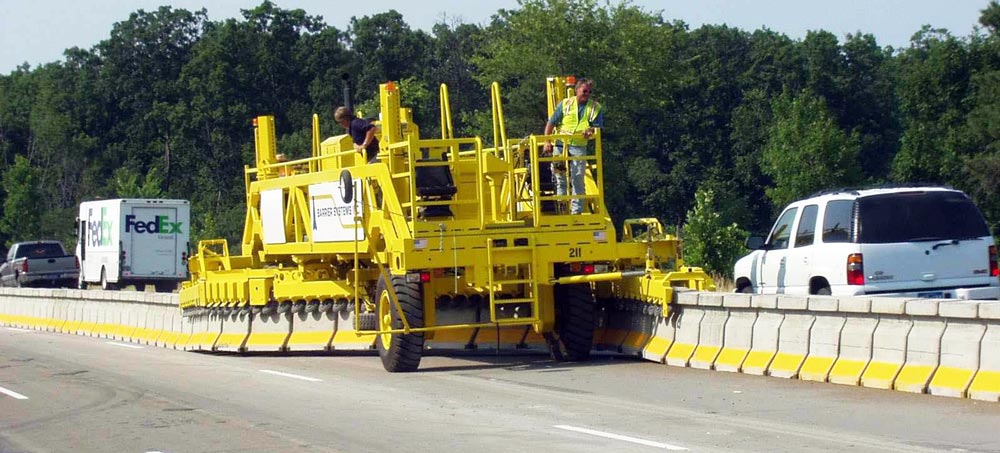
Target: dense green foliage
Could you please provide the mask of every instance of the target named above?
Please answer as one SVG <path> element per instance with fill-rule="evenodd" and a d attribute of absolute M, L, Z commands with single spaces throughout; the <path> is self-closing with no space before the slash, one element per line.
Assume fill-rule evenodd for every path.
<path fill-rule="evenodd" d="M 695 205 L 687 214 L 682 233 L 684 240 L 684 258 L 687 263 L 701 265 L 711 274 L 720 275 L 732 280 L 733 265 L 738 258 L 746 252 L 743 244 L 749 234 L 734 223 L 725 224 L 716 207 L 715 195 L 711 189 L 699 189 L 695 194 Z"/>
<path fill-rule="evenodd" d="M 379 82 L 398 79 L 426 137 L 439 135 L 437 84 L 449 84 L 457 136 L 478 135 L 492 142 L 488 97 L 489 83 L 501 82 L 510 138 L 541 132 L 545 121 L 544 76 L 570 74 L 596 79 L 596 98 L 605 106 L 606 198 L 614 217 L 657 216 L 667 224 L 682 225 L 695 205 L 697 191 L 714 195 L 709 203 L 720 229 L 736 223 L 738 231 L 763 231 L 784 202 L 829 187 L 908 182 L 951 184 L 972 194 L 993 225 L 1000 223 L 1000 5 L 995 1 L 984 5 L 979 28 L 965 38 L 928 27 L 916 31 L 907 48 L 880 47 L 871 35 L 857 33 L 840 40 L 831 33 L 815 30 L 799 41 L 767 29 L 748 31 L 710 24 L 696 29 L 627 3 L 609 5 L 592 0 L 522 0 L 516 9 L 498 11 L 488 25 L 439 23 L 429 32 L 411 29 L 397 11 L 351 19 L 348 30 L 339 30 L 302 10 L 286 10 L 267 0 L 238 18 L 211 22 L 205 12 L 169 8 L 136 12 L 113 26 L 107 38 L 90 49 L 68 48 L 64 60 L 32 68 L 26 65 L 0 78 L 0 172 L 3 183 L 0 243 L 51 236 L 72 243 L 74 208 L 81 200 L 115 196 L 158 195 L 192 200 L 194 239 L 222 236 L 238 243 L 244 215 L 243 169 L 252 159 L 251 117 L 269 113 L 277 117 L 280 149 L 294 158 L 308 153 L 312 112 L 322 115 L 324 136 L 341 132 L 331 119 L 333 109 L 342 102 L 342 75 L 349 72 L 356 103 L 371 117 Z M 689 262 L 724 270 L 727 264 L 705 254 Z M 688 244 L 688 250 L 705 250 L 706 244 Z"/>

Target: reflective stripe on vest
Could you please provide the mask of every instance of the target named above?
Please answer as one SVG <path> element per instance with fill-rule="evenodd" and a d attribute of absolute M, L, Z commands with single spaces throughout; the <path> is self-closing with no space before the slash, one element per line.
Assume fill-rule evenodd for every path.
<path fill-rule="evenodd" d="M 594 101 L 590 101 L 585 105 L 582 119 L 578 117 L 578 102 L 576 97 L 571 97 L 563 100 L 562 105 L 563 120 L 559 128 L 559 133 L 569 135 L 581 133 L 590 127 L 590 123 L 596 119 L 600 111 L 600 104 Z M 579 138 L 569 140 L 571 146 L 584 147 L 587 145 L 587 139 Z"/>

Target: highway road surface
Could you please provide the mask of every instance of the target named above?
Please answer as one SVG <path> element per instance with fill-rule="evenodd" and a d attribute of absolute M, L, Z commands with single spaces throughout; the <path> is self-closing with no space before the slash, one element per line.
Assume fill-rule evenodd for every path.
<path fill-rule="evenodd" d="M 0 327 L 0 452 L 319 452 L 338 451 L 473 452 L 514 451 L 554 452 L 753 451 L 1000 451 L 1000 404 L 738 374 L 670 367 L 635 359 L 603 355 L 583 364 L 561 364 L 540 355 L 424 357 L 419 373 L 386 374 L 375 354 L 238 355 L 193 353 L 85 337 Z"/>

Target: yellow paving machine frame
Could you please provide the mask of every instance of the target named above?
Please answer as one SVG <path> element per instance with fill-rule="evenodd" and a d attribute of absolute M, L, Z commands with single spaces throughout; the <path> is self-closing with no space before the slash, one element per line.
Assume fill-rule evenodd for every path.
<path fill-rule="evenodd" d="M 202 341 L 204 348 L 251 350 L 253 333 L 266 335 L 266 321 L 300 314 L 296 334 L 309 319 L 321 319 L 323 313 L 341 313 L 338 334 L 372 339 L 388 371 L 411 371 L 417 368 L 427 340 L 441 340 L 451 331 L 510 328 L 543 338 L 554 357 L 565 360 L 583 360 L 591 351 L 598 304 L 622 298 L 660 305 L 666 315 L 674 288 L 714 289 L 713 282 L 701 269 L 684 266 L 680 256 L 680 242 L 655 219 L 626 220 L 620 238 L 604 204 L 604 158 L 600 128 L 589 138 L 591 152 L 586 156 L 544 155 L 541 148 L 547 139 L 558 142 L 583 136 L 555 135 L 507 139 L 499 85 L 492 84 L 493 147 L 485 148 L 481 137 L 454 138 L 446 85 L 441 86 L 441 139 L 421 138 L 411 110 L 400 106 L 400 87 L 391 82 L 380 85 L 379 153 L 372 157 L 356 151 L 350 135 L 334 136 L 320 142 L 318 120 L 314 114 L 312 152 L 308 158 L 279 162 L 274 118 L 262 115 L 254 120 L 256 165 L 245 169 L 247 213 L 239 255 L 232 254 L 226 240 L 200 241 L 189 262 L 191 278 L 180 291 L 180 305 L 186 316 L 240 320 L 244 325 L 227 341 L 225 322 L 220 335 Z M 554 162 L 560 161 L 566 169 L 571 159 L 587 162 L 585 195 L 556 195 L 551 182 Z M 573 95 L 571 78 L 547 78 L 547 102 L 550 114 L 562 98 Z M 321 327 L 316 335 L 319 347 L 334 348 L 338 337 Z M 564 206 L 574 198 L 582 198 L 586 207 L 583 214 L 570 215 Z M 288 333 L 278 327 L 274 336 Z M 287 337 L 280 346 L 290 348 Z"/>

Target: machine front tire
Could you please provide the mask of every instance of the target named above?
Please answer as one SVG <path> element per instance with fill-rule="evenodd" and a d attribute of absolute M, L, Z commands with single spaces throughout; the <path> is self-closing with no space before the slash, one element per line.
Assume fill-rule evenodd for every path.
<path fill-rule="evenodd" d="M 384 334 L 376 336 L 376 346 L 384 367 L 388 372 L 409 372 L 417 369 L 421 360 L 424 346 L 424 333 L 414 333 L 406 334 L 398 333 L 396 334 Z M 390 276 L 391 283 L 410 328 L 423 327 L 424 323 L 422 296 L 422 289 L 420 283 L 406 283 L 405 277 Z M 386 281 L 387 277 L 383 276 L 379 281 L 376 292 L 377 297 L 378 330 L 403 329 L 403 323 L 392 301 Z"/>
<path fill-rule="evenodd" d="M 562 361 L 580 361 L 588 359 L 593 346 L 593 338 L 595 326 L 595 299 L 589 283 L 581 284 L 557 285 L 554 289 L 554 295 L 556 308 L 555 341 L 550 342 L 550 351 L 554 359 Z"/>

